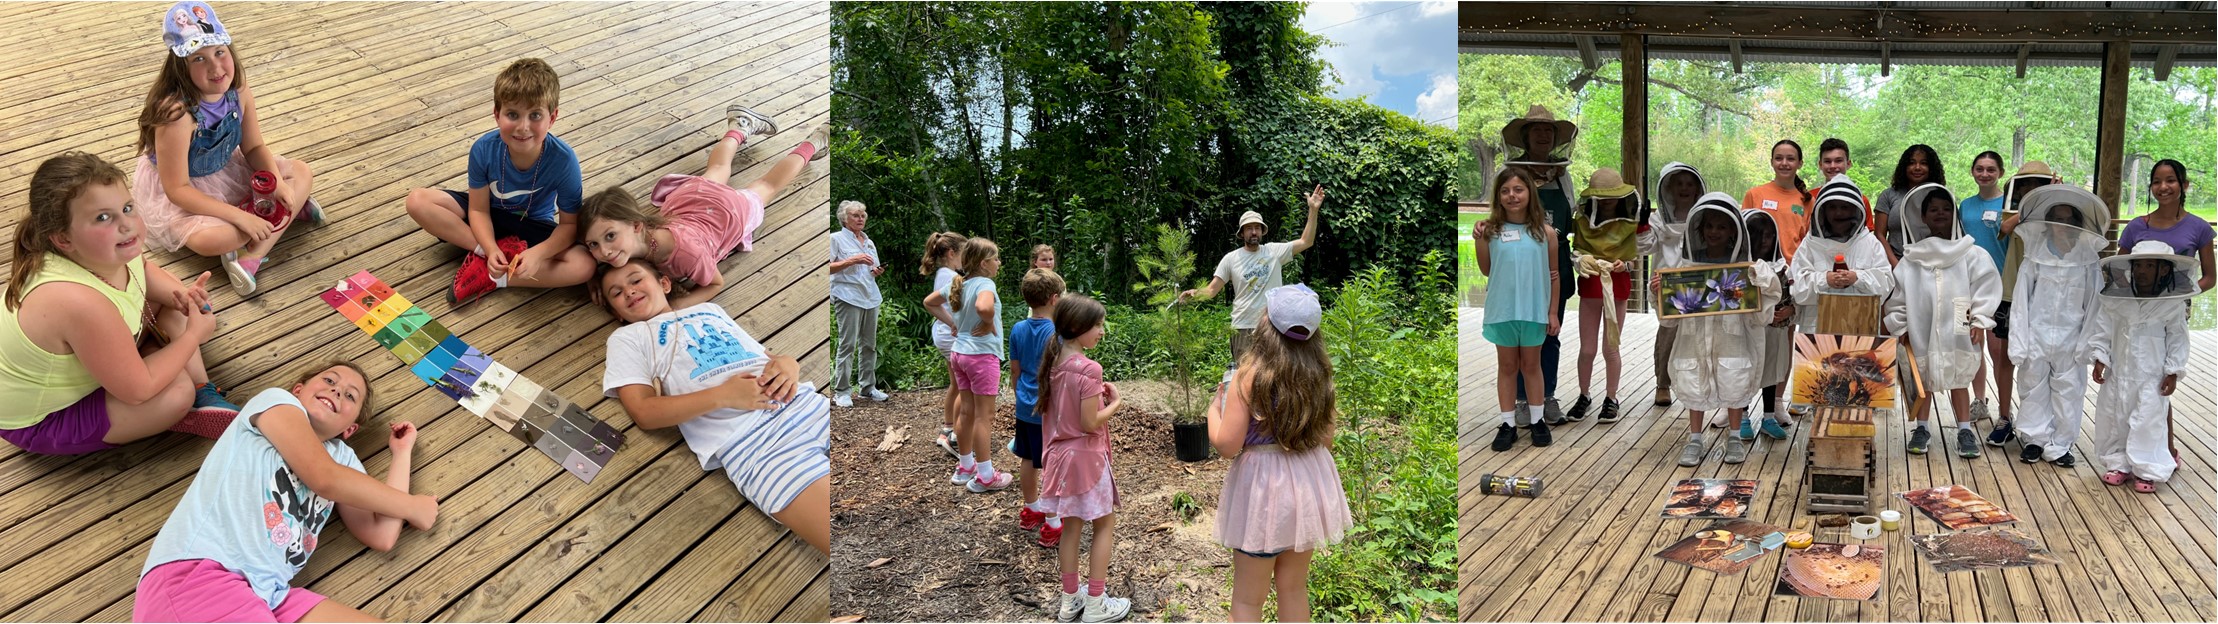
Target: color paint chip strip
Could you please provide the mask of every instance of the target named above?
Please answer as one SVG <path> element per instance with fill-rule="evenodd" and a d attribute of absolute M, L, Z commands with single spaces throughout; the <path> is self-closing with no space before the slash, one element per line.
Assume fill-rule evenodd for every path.
<path fill-rule="evenodd" d="M 614 452 L 624 445 L 619 432 L 573 403 L 503 365 L 462 340 L 420 308 L 366 270 L 339 282 L 318 297 L 410 367 L 411 373 L 470 411 L 548 456 L 573 475 L 589 483 L 613 458 Z"/>

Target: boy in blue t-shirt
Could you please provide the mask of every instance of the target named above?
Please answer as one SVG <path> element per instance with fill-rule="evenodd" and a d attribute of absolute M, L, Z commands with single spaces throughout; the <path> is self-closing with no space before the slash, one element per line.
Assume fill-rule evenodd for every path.
<path fill-rule="evenodd" d="M 448 297 L 459 307 L 508 285 L 548 288 L 583 284 L 593 275 L 594 261 L 576 242 L 575 214 L 582 198 L 582 175 L 578 158 L 567 144 L 549 134 L 559 106 L 559 78 L 550 66 L 538 58 L 523 58 L 511 64 L 496 77 L 494 92 L 496 129 L 479 137 L 470 147 L 467 163 L 468 192 L 429 188 L 411 189 L 405 204 L 408 214 L 428 233 L 472 253 L 465 258 Z"/>
<path fill-rule="evenodd" d="M 1062 530 L 1060 518 L 1040 512 L 1033 507 L 1038 501 L 1038 480 L 1044 443 L 1041 431 L 1041 420 L 1035 409 L 1040 382 L 1039 376 L 1045 348 L 1056 332 L 1050 315 L 1065 288 L 1063 280 L 1051 269 L 1036 268 L 1028 271 L 1020 283 L 1020 293 L 1030 309 L 1030 315 L 1010 329 L 1010 355 L 1018 369 L 1014 390 L 1016 397 L 1016 433 L 1012 440 L 1013 454 L 1020 458 L 1019 480 L 1025 504 L 1019 513 L 1020 529 L 1026 531 L 1039 530 L 1037 545 L 1048 548 L 1057 548 Z"/>

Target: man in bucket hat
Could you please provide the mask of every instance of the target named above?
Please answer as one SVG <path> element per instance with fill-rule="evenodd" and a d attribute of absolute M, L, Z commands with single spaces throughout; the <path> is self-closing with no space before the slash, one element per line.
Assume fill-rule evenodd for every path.
<path fill-rule="evenodd" d="M 1324 200 L 1323 188 L 1318 184 L 1305 198 L 1307 209 L 1306 222 L 1300 238 L 1292 242 L 1262 243 L 1268 228 L 1262 216 L 1253 210 L 1243 213 L 1237 225 L 1238 239 L 1242 246 L 1225 254 L 1218 264 L 1208 285 L 1200 289 L 1189 289 L 1180 293 L 1178 301 L 1213 298 L 1228 282 L 1233 288 L 1231 352 L 1235 362 L 1241 356 L 1264 310 L 1264 293 L 1283 284 L 1281 268 L 1295 256 L 1314 245 L 1320 207 Z"/>

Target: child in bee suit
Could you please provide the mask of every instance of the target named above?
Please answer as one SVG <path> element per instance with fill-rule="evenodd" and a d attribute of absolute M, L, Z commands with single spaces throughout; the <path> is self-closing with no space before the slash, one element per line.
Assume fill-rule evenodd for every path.
<path fill-rule="evenodd" d="M 1580 195 L 1581 202 L 1573 220 L 1573 267 L 1578 276 L 1580 351 L 1578 359 L 1579 398 L 1565 413 L 1566 420 L 1581 421 L 1593 405 L 1590 393 L 1593 365 L 1598 353 L 1605 364 L 1605 393 L 1596 422 L 1615 422 L 1619 414 L 1618 392 L 1622 369 L 1619 336 L 1632 287 L 1631 262 L 1637 258 L 1640 196 L 1613 168 L 1598 168 Z"/>
<path fill-rule="evenodd" d="M 1711 302 L 1702 299 L 1747 288 L 1758 289 L 1758 304 L 1751 312 L 1680 318 L 1668 371 L 1679 401 L 1689 410 L 1688 441 L 1679 459 L 1679 466 L 1698 466 L 1706 453 L 1701 434 L 1705 411 L 1729 410 L 1729 426 L 1737 429 L 1747 407 L 1758 393 L 1765 348 L 1765 328 L 1773 319 L 1771 312 L 1781 296 L 1776 274 L 1764 270 L 1728 270 L 1710 283 L 1711 288 L 1676 292 L 1659 304 L 1685 310 L 1704 308 Z M 1749 262 L 1750 252 L 1737 201 L 1724 193 L 1712 192 L 1701 197 L 1690 214 L 1680 252 L 1675 268 Z M 1737 436 L 1727 435 L 1723 462 L 1736 465 L 1747 458 L 1747 444 Z M 1728 310 L 1737 305 L 1738 299 L 1729 295 L 1721 298 Z M 1650 288 L 1659 289 L 1661 277 L 1652 278 Z"/>
<path fill-rule="evenodd" d="M 1760 415 L 1761 427 L 1756 426 L 1757 418 L 1743 418 L 1739 426 L 1739 437 L 1743 440 L 1754 440 L 1758 432 L 1778 440 L 1785 440 L 1789 437 L 1781 419 L 1784 415 L 1779 404 L 1780 389 L 1791 373 L 1795 306 L 1790 299 L 1783 298 L 1773 309 L 1756 313 L 1770 317 L 1764 331 L 1765 343 L 1759 377 L 1760 392 L 1756 412 Z M 1752 270 L 1773 275 L 1784 292 L 1788 279 L 1788 259 L 1781 254 L 1780 231 L 1771 212 L 1744 209 L 1742 216 L 1743 225 L 1749 239 L 1750 259 L 1756 266 Z"/>
<path fill-rule="evenodd" d="M 2026 463 L 2045 461 L 2067 469 L 2077 464 L 2069 448 L 2081 431 L 2088 380 L 2087 361 L 2089 322 L 2097 308 L 2101 279 L 2100 252 L 2110 244 L 2103 231 L 2114 216 L 2105 202 L 2086 190 L 2061 184 L 2037 188 L 2024 198 L 2014 236 L 2021 246 L 2020 264 L 2011 300 L 2023 312 L 2009 317 L 2010 333 L 2019 338 L 2008 343 L 2007 358 L 2016 366 L 2016 436 L 2021 444 L 2020 460 Z M 1998 423 L 1997 430 L 2011 425 Z"/>
<path fill-rule="evenodd" d="M 1971 418 L 1969 388 L 1982 363 L 1985 346 L 1972 343 L 1972 329 L 1990 329 L 2002 290 L 1998 271 L 1991 258 L 1969 237 L 1963 235 L 1955 198 L 1941 184 L 1931 183 L 1912 188 L 1894 212 L 1902 221 L 1903 255 L 1893 271 L 1897 287 L 1885 303 L 1884 326 L 1887 332 L 1903 338 L 1914 355 L 1926 390 L 1937 396 L 1945 390 L 1958 425 L 1956 445 L 1960 457 L 1979 457 L 1980 443 Z M 1927 427 L 1930 411 L 1912 414 L 1913 424 L 1906 450 L 1913 454 L 1924 454 L 1932 436 Z"/>
<path fill-rule="evenodd" d="M 1822 293 L 1848 293 L 1886 297 L 1895 289 L 1895 279 L 1883 244 L 1869 231 L 1866 209 L 1861 190 L 1842 173 L 1821 186 L 1817 194 L 1815 215 L 1809 231 L 1790 262 L 1791 294 L 1797 306 L 1797 332 L 1815 333 L 1818 314 L 1818 295 Z M 1837 257 L 1848 266 L 1847 270 L 1834 270 Z"/>
<path fill-rule="evenodd" d="M 2157 484 L 2167 481 L 2177 466 L 2168 449 L 2168 415 L 2171 394 L 2189 359 L 2189 337 L 2181 302 L 2198 294 L 2199 268 L 2194 257 L 2178 255 L 2163 241 L 2141 241 L 2128 253 L 2102 260 L 2103 286 L 2089 341 L 2089 358 L 2093 365 L 2092 380 L 2101 385 L 2095 411 L 2101 419 L 2096 445 L 2105 484 L 2122 485 L 2130 478 L 2136 492 L 2154 493 Z"/>
<path fill-rule="evenodd" d="M 1658 206 L 1650 213 L 1636 237 L 1638 254 L 1654 257 L 1652 266 L 1657 268 L 1673 266 L 1678 260 L 1687 219 L 1696 201 L 1707 192 L 1704 182 L 1696 168 L 1677 162 L 1670 162 L 1661 169 L 1652 197 Z M 1655 340 L 1654 360 L 1657 371 L 1667 371 L 1678 324 L 1675 320 L 1659 320 L 1659 327 Z M 1653 404 L 1659 406 L 1672 404 L 1671 381 L 1667 374 L 1658 374 Z"/>

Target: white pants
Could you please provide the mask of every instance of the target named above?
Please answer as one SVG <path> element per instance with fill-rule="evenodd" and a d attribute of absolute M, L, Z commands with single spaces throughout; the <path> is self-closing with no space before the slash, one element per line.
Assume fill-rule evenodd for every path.
<path fill-rule="evenodd" d="M 2170 454 L 2167 416 L 2170 405 L 2169 397 L 2159 396 L 2157 380 L 2151 380 L 2142 384 L 2130 384 L 2112 377 L 2097 397 L 2097 415 L 2101 420 L 2095 441 L 2099 458 L 2105 471 L 2124 471 L 2142 479 L 2160 482 L 2167 481 L 2177 467 Z"/>
<path fill-rule="evenodd" d="M 2054 460 L 2067 452 L 2080 433 L 2084 415 L 2086 386 L 2089 381 L 2088 365 L 2074 361 L 2060 361 L 2055 359 L 2033 358 L 2017 364 L 2015 380 L 2018 405 L 2014 419 L 2015 433 L 2023 444 L 2042 446 L 2042 460 Z"/>

